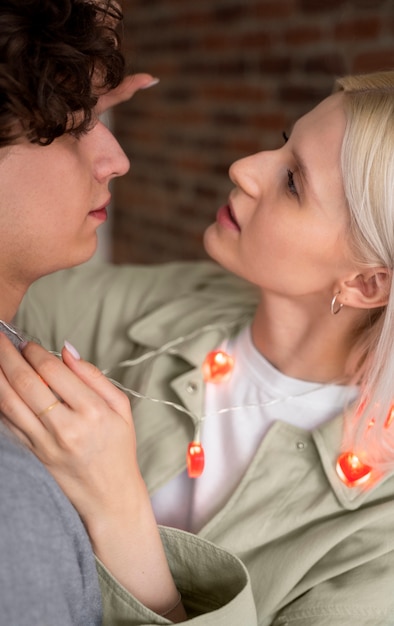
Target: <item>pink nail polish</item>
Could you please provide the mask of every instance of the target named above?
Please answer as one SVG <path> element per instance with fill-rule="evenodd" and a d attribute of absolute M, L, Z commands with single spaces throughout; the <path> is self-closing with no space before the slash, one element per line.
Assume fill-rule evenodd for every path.
<path fill-rule="evenodd" d="M 69 342 L 66 339 L 64 342 L 64 346 L 67 350 L 76 360 L 80 360 L 81 358 L 79 353 L 75 347 Z"/>
<path fill-rule="evenodd" d="M 147 84 L 141 87 L 140 89 L 142 90 L 147 89 L 159 83 L 160 81 L 160 79 L 158 78 L 153 78 L 153 80 Z"/>

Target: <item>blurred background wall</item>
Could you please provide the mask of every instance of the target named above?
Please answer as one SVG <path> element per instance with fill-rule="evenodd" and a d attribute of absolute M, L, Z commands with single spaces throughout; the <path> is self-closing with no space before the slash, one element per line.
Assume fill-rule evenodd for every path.
<path fill-rule="evenodd" d="M 247 154 L 281 145 L 283 129 L 289 131 L 294 121 L 330 93 L 334 78 L 340 74 L 394 68 L 394 0 L 194 0 L 123 0 L 126 51 L 132 72 L 146 71 L 160 78 L 159 85 L 137 94 L 131 102 L 120 106 L 113 113 L 115 134 L 132 162 L 129 174 L 115 183 L 112 225 L 112 258 L 115 263 L 132 262 L 152 263 L 172 260 L 206 258 L 201 243 L 203 230 L 212 220 L 219 206 L 225 202 L 231 187 L 227 172 L 232 161 Z"/>

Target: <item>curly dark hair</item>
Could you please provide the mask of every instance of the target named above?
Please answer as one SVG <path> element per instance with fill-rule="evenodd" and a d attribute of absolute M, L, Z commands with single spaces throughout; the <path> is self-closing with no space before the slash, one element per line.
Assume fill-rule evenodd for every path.
<path fill-rule="evenodd" d="M 30 142 L 46 145 L 66 132 L 80 134 L 88 130 L 93 118 L 93 108 L 97 102 L 99 95 L 117 86 L 122 80 L 125 70 L 125 60 L 119 49 L 119 37 L 115 30 L 122 17 L 121 9 L 115 0 L 1 0 L 0 7 L 0 147 L 14 143 L 21 136 L 27 137 Z"/>

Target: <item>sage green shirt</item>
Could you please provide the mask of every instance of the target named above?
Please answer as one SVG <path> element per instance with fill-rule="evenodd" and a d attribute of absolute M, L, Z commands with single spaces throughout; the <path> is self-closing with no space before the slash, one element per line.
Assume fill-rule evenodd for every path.
<path fill-rule="evenodd" d="M 219 611 L 195 617 L 196 624 L 222 624 L 220 611 L 227 612 L 225 626 L 248 626 L 253 624 L 253 612 L 256 607 L 259 626 L 337 626 L 394 626 L 394 479 L 393 475 L 381 476 L 370 484 L 348 488 L 334 471 L 342 439 L 342 416 L 338 417 L 311 433 L 279 421 L 270 428 L 242 480 L 226 504 L 200 532 L 198 538 L 207 540 L 236 556 L 246 565 L 252 582 L 253 601 L 248 593 L 248 581 L 240 584 L 239 561 L 223 563 L 218 555 L 202 550 L 200 566 L 206 572 L 208 588 L 216 589 L 218 568 L 221 581 L 232 571 L 239 585 L 237 594 L 232 583 L 221 585 L 223 605 Z M 32 287 L 21 308 L 15 324 L 41 340 L 46 347 L 60 349 L 65 338 L 72 342 L 84 358 L 95 362 L 101 369 L 113 367 L 110 374 L 125 386 L 147 396 L 181 404 L 196 415 L 202 415 L 204 390 L 200 367 L 206 353 L 250 320 L 257 304 L 257 294 L 254 289 L 210 263 L 185 263 L 145 267 L 117 267 L 90 265 L 47 277 Z M 152 493 L 185 469 L 185 449 L 195 433 L 193 419 L 172 407 L 141 399 L 132 401 L 137 436 L 139 461 L 145 481 Z M 178 337 L 190 337 L 175 348 L 132 368 L 115 367 L 119 361 L 138 357 Z M 176 576 L 181 586 L 193 588 L 193 570 L 181 566 Z M 183 546 L 185 539 L 175 531 L 170 532 L 167 548 Z M 225 593 L 232 589 L 235 596 L 229 603 Z"/>

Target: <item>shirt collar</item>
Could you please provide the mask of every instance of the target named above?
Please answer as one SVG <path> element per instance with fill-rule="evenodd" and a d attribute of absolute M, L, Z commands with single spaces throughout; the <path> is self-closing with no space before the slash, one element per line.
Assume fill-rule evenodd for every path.
<path fill-rule="evenodd" d="M 333 491 L 340 502 L 346 509 L 353 510 L 358 508 L 370 499 L 380 487 L 384 487 L 389 480 L 393 481 L 394 471 L 383 473 L 376 472 L 371 474 L 371 478 L 364 484 L 353 486 L 349 486 L 344 483 L 339 476 L 336 470 L 336 466 L 338 458 L 341 453 L 342 438 L 342 434 L 344 422 L 342 413 L 312 432 L 312 437 L 316 445 L 324 471 Z M 393 493 L 391 485 L 388 490 L 389 495 Z M 384 494 L 382 490 L 382 498 Z"/>
<path fill-rule="evenodd" d="M 208 351 L 216 347 L 224 338 L 237 333 L 242 327 L 251 321 L 257 302 L 252 301 L 245 305 L 245 301 L 237 302 L 229 300 L 223 303 L 223 298 L 216 300 L 212 295 L 208 297 L 203 295 L 192 298 L 188 295 L 164 305 L 130 325 L 127 332 L 128 337 L 134 342 L 145 346 L 151 349 L 157 349 L 170 342 L 176 342 L 179 338 L 179 343 L 174 343 L 170 349 L 173 354 L 177 354 L 194 366 L 200 366 Z"/>

